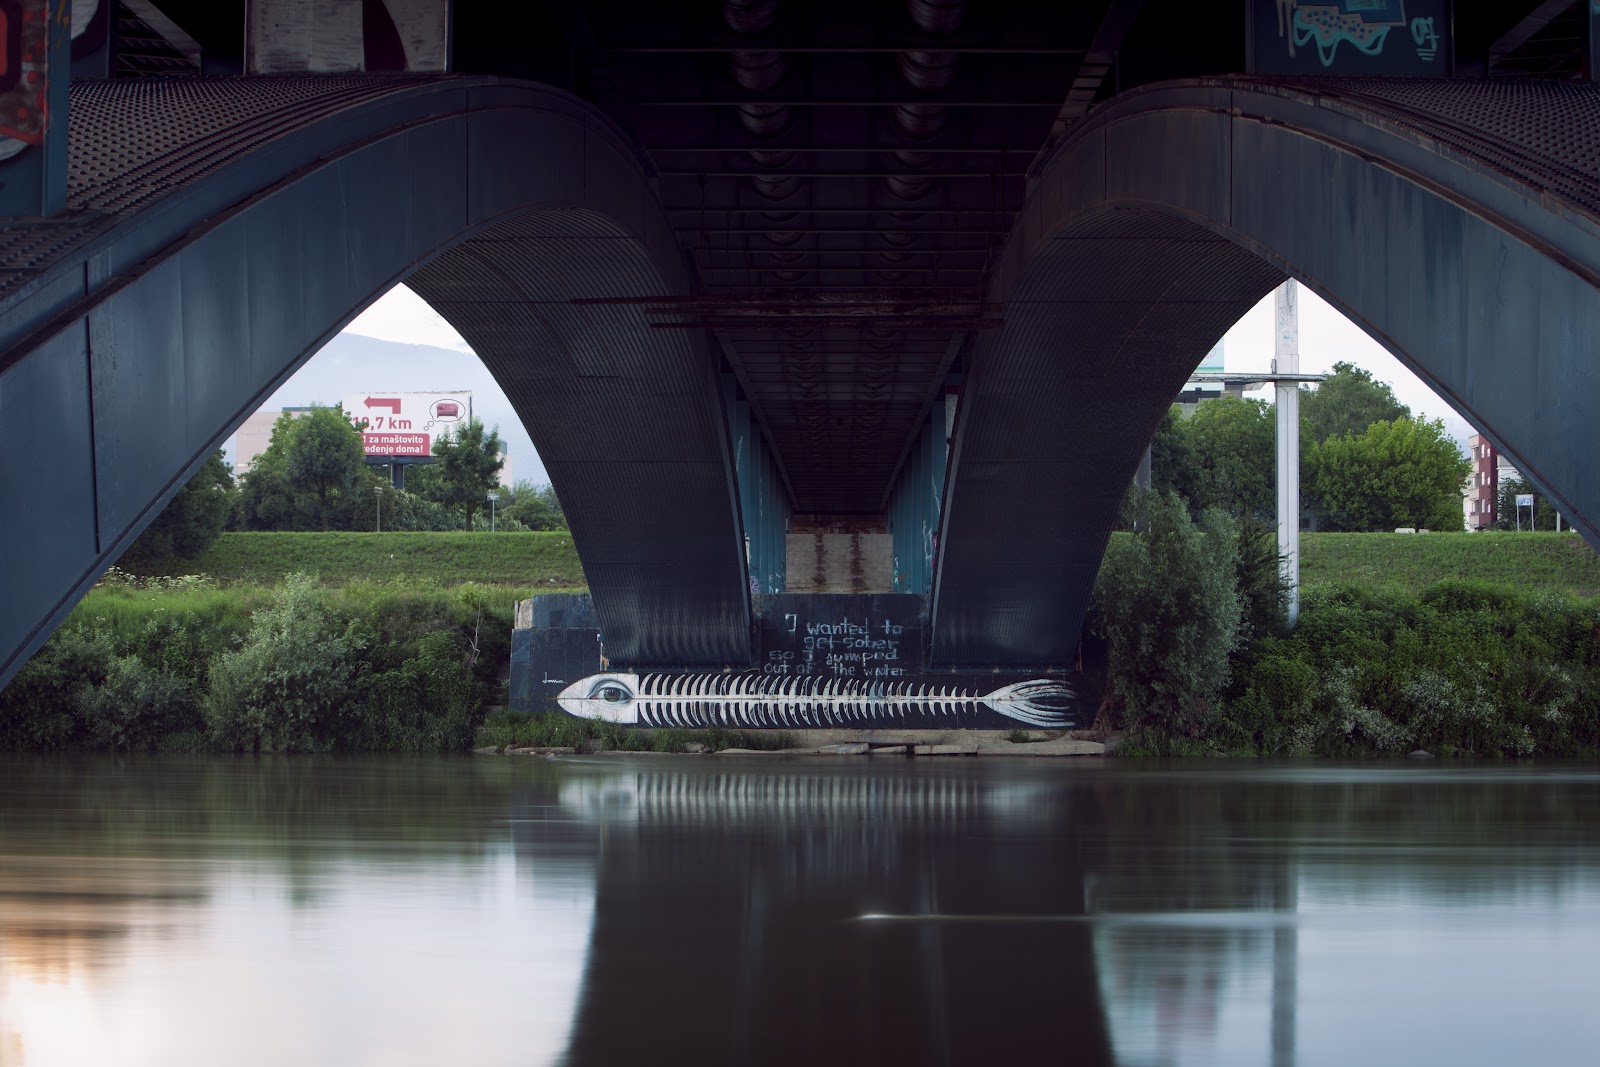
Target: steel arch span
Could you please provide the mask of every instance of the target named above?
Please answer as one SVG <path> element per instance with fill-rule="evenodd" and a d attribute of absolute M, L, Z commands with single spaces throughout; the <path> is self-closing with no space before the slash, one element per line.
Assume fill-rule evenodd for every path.
<path fill-rule="evenodd" d="M 0 238 L 0 422 L 9 430 L 0 473 L 7 514 L 0 522 L 0 684 L 4 683 L 215 447 L 313 352 L 382 293 L 408 277 L 482 356 L 528 428 L 566 506 L 611 657 L 626 663 L 721 664 L 749 659 L 751 622 L 741 532 L 716 365 L 697 334 L 649 328 L 638 306 L 572 303 L 574 298 L 636 297 L 686 291 L 689 272 L 636 154 L 597 110 L 558 90 L 485 78 L 311 77 L 112 81 L 73 87 L 69 214 L 58 220 L 13 222 Z"/>
<path fill-rule="evenodd" d="M 951 448 L 931 609 L 933 658 L 946 666 L 1066 664 L 1073 659 L 1095 575 L 1123 493 L 1164 411 L 1200 358 L 1241 314 L 1287 275 L 1298 278 L 1343 311 L 1484 431 L 1594 544 L 1600 525 L 1600 306 L 1600 86 L 1567 82 L 1330 79 L 1317 83 L 1228 78 L 1153 86 L 1110 100 L 1044 162 L 989 285 L 989 299 L 1005 304 L 1005 326 L 977 341 Z"/>

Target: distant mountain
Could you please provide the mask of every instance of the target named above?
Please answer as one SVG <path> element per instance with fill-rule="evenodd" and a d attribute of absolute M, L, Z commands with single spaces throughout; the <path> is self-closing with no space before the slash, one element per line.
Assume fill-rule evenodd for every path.
<path fill-rule="evenodd" d="M 430 346 L 407 344 L 346 332 L 335 337 L 262 405 L 268 409 L 315 404 L 332 405 L 351 393 L 418 391 L 472 391 L 474 414 L 489 427 L 497 427 L 508 446 L 512 479 L 546 483 L 549 477 L 528 435 L 509 402 L 479 358 L 472 353 Z M 230 438 L 225 448 L 231 462 L 234 443 Z"/>

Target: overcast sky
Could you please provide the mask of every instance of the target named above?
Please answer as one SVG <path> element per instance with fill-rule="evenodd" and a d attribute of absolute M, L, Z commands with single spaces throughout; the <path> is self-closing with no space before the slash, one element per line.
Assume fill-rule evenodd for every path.
<path fill-rule="evenodd" d="M 1443 419 L 1450 433 L 1465 450 L 1467 437 L 1476 431 L 1442 399 L 1354 323 L 1302 285 L 1298 288 L 1300 365 L 1301 373 L 1331 373 L 1334 363 L 1345 361 L 1370 371 L 1377 380 L 1390 383 L 1398 399 L 1411 408 L 1414 416 Z M 1270 294 L 1242 317 L 1225 337 L 1225 365 L 1227 371 L 1267 371 L 1274 354 L 1274 294 Z M 1248 394 L 1271 400 L 1271 387 Z"/>
<path fill-rule="evenodd" d="M 403 284 L 378 301 L 312 359 L 267 402 L 266 408 L 337 403 L 346 395 L 368 391 L 473 391 L 474 411 L 488 426 L 497 426 L 507 443 L 514 479 L 543 483 L 548 478 L 529 437 L 491 376 L 457 332 Z M 1463 448 L 1472 428 L 1433 392 L 1360 329 L 1303 286 L 1299 289 L 1301 372 L 1331 372 L 1334 362 L 1347 361 L 1371 371 L 1376 379 L 1391 383 L 1398 398 L 1418 415 L 1441 418 Z M 1225 338 L 1225 369 L 1230 372 L 1267 371 L 1273 355 L 1273 295 L 1269 295 L 1237 323 Z M 1272 389 L 1266 388 L 1253 394 L 1270 400 Z"/>

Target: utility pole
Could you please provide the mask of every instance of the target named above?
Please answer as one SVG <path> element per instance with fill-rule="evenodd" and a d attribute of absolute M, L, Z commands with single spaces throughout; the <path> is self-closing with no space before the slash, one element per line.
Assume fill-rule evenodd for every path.
<path fill-rule="evenodd" d="M 1277 490 L 1277 528 L 1280 571 L 1288 587 L 1287 617 L 1290 628 L 1296 626 L 1299 610 L 1299 446 L 1298 381 L 1280 379 L 1275 382 Z M 1299 367 L 1297 283 L 1291 279 L 1283 283 L 1276 291 L 1274 375 L 1298 375 Z"/>

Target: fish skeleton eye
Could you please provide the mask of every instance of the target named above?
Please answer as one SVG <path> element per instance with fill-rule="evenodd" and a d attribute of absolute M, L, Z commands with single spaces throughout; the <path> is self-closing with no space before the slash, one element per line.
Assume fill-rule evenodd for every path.
<path fill-rule="evenodd" d="M 605 682 L 595 687 L 590 695 L 590 699 L 596 699 L 605 701 L 609 703 L 626 703 L 632 700 L 632 695 L 627 688 L 614 682 Z"/>

